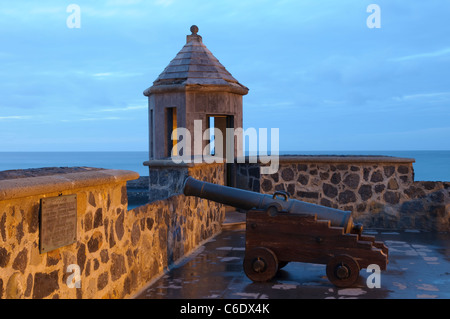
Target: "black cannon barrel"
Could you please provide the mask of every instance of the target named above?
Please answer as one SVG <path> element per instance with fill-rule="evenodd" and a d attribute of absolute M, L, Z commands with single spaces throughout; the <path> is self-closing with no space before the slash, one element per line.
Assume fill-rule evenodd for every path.
<path fill-rule="evenodd" d="M 189 177 L 185 180 L 184 187 L 184 194 L 187 196 L 195 196 L 245 210 L 256 209 L 266 209 L 270 206 L 275 206 L 278 211 L 285 211 L 295 214 L 301 214 L 316 215 L 318 219 L 329 220 L 332 226 L 343 227 L 345 232 L 351 232 L 354 227 L 350 211 L 344 211 L 301 201 L 294 199 L 289 199 L 287 193 L 283 192 L 277 192 L 272 195 L 264 194 L 201 181 Z"/>
<path fill-rule="evenodd" d="M 221 185 L 200 181 L 190 177 L 185 180 L 184 187 L 184 194 L 187 196 L 194 196 L 199 197 L 235 207 L 247 210 L 260 207 L 262 194 Z"/>

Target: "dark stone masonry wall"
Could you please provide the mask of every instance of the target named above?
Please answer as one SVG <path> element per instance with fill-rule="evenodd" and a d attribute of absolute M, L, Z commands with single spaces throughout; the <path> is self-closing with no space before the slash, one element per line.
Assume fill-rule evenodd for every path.
<path fill-rule="evenodd" d="M 271 175 L 260 175 L 261 193 L 272 193 L 279 189 L 289 192 L 293 198 L 308 202 L 345 210 L 352 211 L 354 219 L 371 228 L 410 229 L 416 229 L 438 231 L 450 231 L 450 182 L 414 182 L 413 160 L 388 157 L 326 157 L 293 156 L 281 158 L 278 172 Z"/>
<path fill-rule="evenodd" d="M 199 180 L 206 181 L 219 184 L 224 185 L 225 175 L 225 165 L 222 163 L 213 163 L 209 164 L 205 163 L 175 163 L 170 160 L 154 160 L 143 163 L 149 167 L 149 176 L 137 182 L 142 185 L 146 178 L 148 182 L 148 201 L 151 202 L 162 199 L 168 198 L 175 195 L 182 194 L 184 182 L 187 177 L 191 176 Z M 135 182 L 130 182 L 127 186 L 132 191 L 137 189 Z"/>
<path fill-rule="evenodd" d="M 183 185 L 184 180 L 188 175 L 188 167 L 159 167 L 157 168 L 149 168 L 149 186 L 151 190 L 148 194 L 150 202 L 160 199 L 169 197 L 181 193 Z"/>
<path fill-rule="evenodd" d="M 236 187 L 238 188 L 245 189 L 257 192 L 260 192 L 260 178 L 261 180 L 260 171 L 260 167 L 258 163 L 243 163 L 241 164 L 235 164 L 236 166 L 235 173 L 236 171 Z"/>

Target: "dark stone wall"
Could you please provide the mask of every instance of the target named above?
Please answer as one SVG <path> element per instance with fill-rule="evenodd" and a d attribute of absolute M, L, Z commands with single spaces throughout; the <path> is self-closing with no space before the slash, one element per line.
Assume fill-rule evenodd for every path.
<path fill-rule="evenodd" d="M 236 183 L 236 187 L 241 189 L 252 190 L 250 191 L 260 192 L 260 178 L 261 180 L 260 171 L 260 165 L 257 163 L 235 163 Z"/>
<path fill-rule="evenodd" d="M 310 159 L 304 163 L 300 158 L 296 161 L 291 159 L 288 163 L 281 160 L 278 172 L 270 175 L 260 175 L 261 192 L 270 194 L 278 190 L 286 191 L 295 199 L 348 211 L 352 211 L 354 219 L 370 228 L 409 229 L 416 229 L 436 231 L 450 231 L 450 182 L 414 182 L 413 163 L 402 163 L 393 158 L 391 163 L 388 158 L 377 163 L 359 162 L 355 159 L 348 162 L 327 162 L 322 159 L 315 162 Z"/>
<path fill-rule="evenodd" d="M 168 198 L 172 196 L 178 195 L 183 193 L 183 187 L 185 179 L 189 176 L 191 176 L 199 180 L 217 183 L 224 185 L 225 176 L 225 164 L 221 163 L 213 163 L 209 164 L 205 163 L 198 163 L 190 165 L 183 164 L 179 165 L 167 160 L 166 166 L 153 166 L 150 161 L 149 169 L 148 186 L 147 190 L 148 202 L 151 202 Z M 133 198 L 134 195 L 128 196 L 134 201 L 139 199 L 143 191 L 143 185 L 145 178 L 141 181 L 136 182 L 132 181 L 127 184 L 127 188 L 132 192 L 134 192 L 136 197 Z"/>

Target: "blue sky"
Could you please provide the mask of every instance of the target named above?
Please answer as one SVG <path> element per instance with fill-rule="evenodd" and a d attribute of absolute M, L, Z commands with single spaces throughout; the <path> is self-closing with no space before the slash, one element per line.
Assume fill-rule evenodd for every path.
<path fill-rule="evenodd" d="M 449 0 L 412 1 L 374 0 L 306 1 L 186 0 L 30 1 L 0 1 L 0 151 L 146 151 L 148 147 L 147 100 L 142 93 L 157 77 L 183 46 L 191 24 L 197 24 L 205 44 L 235 78 L 251 90 L 244 98 L 244 128 L 280 128 L 280 149 L 300 151 L 343 150 L 450 150 L 450 25 L 448 21 L 450 6 Z M 81 10 L 81 28 L 68 28 L 66 22 L 70 14 L 65 9 L 71 4 L 77 4 Z M 368 28 L 366 22 L 370 14 L 366 10 L 370 4 L 377 4 L 381 10 L 381 28 Z"/>

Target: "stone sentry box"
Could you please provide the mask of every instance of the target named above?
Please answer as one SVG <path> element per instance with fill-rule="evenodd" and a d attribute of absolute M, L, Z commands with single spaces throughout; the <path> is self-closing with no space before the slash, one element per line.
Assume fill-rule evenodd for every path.
<path fill-rule="evenodd" d="M 172 132 L 176 132 L 176 128 L 186 128 L 191 136 L 191 144 L 190 154 L 178 154 L 183 155 L 203 156 L 203 153 L 198 154 L 193 142 L 201 144 L 201 153 L 210 142 L 199 135 L 194 138 L 195 126 L 195 121 L 201 124 L 201 135 L 213 123 L 215 128 L 220 130 L 224 139 L 223 145 L 224 151 L 227 146 L 226 135 L 226 128 L 243 128 L 243 114 L 242 110 L 243 98 L 248 92 L 248 88 L 238 82 L 209 50 L 203 43 L 202 37 L 198 34 L 198 26 L 192 26 L 190 35 L 186 36 L 186 43 L 174 58 L 153 83 L 153 85 L 144 91 L 144 95 L 148 97 L 149 115 L 149 160 L 165 159 L 178 155 L 173 153 L 173 149 L 176 149 L 177 139 L 171 139 Z M 237 145 L 228 144 L 230 149 L 234 149 L 234 156 L 237 157 Z"/>
<path fill-rule="evenodd" d="M 234 186 L 233 163 L 205 166 L 205 157 L 213 156 L 232 157 L 237 158 L 241 153 L 238 143 L 233 140 L 227 141 L 227 129 L 237 129 L 243 127 L 243 97 L 249 92 L 248 88 L 238 82 L 209 50 L 203 42 L 203 38 L 198 34 L 199 28 L 194 25 L 189 29 L 192 33 L 186 36 L 186 43 L 152 84 L 142 93 L 148 97 L 149 139 L 149 161 L 144 163 L 149 169 L 149 200 L 152 202 L 182 193 L 183 182 L 193 169 L 198 168 L 205 170 L 204 174 L 209 178 L 209 173 L 216 170 L 208 167 L 220 167 L 220 171 L 224 174 L 223 183 Z M 214 128 L 219 130 L 223 138 L 222 153 L 217 149 L 210 148 L 212 139 L 216 138 L 217 131 L 205 137 L 205 130 Z M 183 162 L 178 164 L 171 159 L 178 156 L 183 156 Z M 185 158 L 192 158 L 193 160 L 186 164 Z M 190 137 L 190 141 L 183 141 Z"/>

